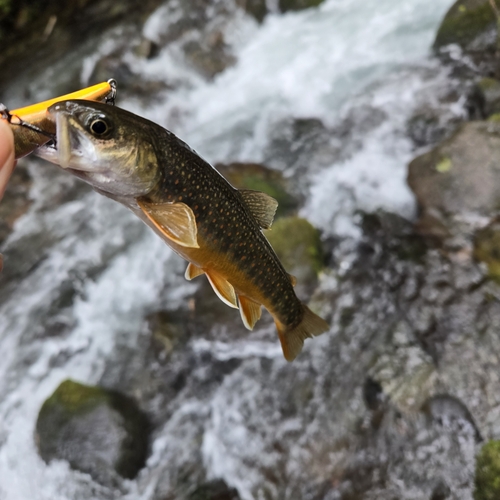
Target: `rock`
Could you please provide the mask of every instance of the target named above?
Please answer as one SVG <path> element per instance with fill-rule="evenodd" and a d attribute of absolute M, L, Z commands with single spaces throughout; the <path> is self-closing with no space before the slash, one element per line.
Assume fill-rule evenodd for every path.
<path fill-rule="evenodd" d="M 475 233 L 474 240 L 474 256 L 476 260 L 483 262 L 487 265 L 490 277 L 500 282 L 500 225 L 498 220 L 494 220 L 489 225 Z"/>
<path fill-rule="evenodd" d="M 500 128 L 500 124 L 492 122 L 472 122 L 463 124 L 452 136 L 427 153 L 416 158 L 409 164 L 408 183 L 416 196 L 420 210 L 418 228 L 422 234 L 442 238 L 454 235 L 469 235 L 483 220 L 495 214 L 500 204 Z"/>
<path fill-rule="evenodd" d="M 318 273 L 323 269 L 323 251 L 319 231 L 310 224 L 307 220 L 297 217 L 288 217 L 276 220 L 271 230 L 266 232 L 266 236 L 270 242 L 286 270 L 297 278 L 297 285 L 315 285 Z"/>
<path fill-rule="evenodd" d="M 478 50 L 490 50 L 494 49 L 496 45 L 497 27 L 495 14 L 490 4 L 489 0 L 457 0 L 449 10 L 445 16 L 438 30 L 435 41 L 433 46 L 436 50 L 448 44 L 457 44 L 464 49 L 471 48 Z"/>
<path fill-rule="evenodd" d="M 251 163 L 233 163 L 229 164 L 218 164 L 214 166 L 233 186 L 239 189 L 250 189 L 264 192 L 277 200 L 279 205 L 275 217 L 279 217 L 293 214 L 297 209 L 299 205 L 299 201 L 297 197 L 292 196 L 289 192 L 290 188 L 289 183 L 284 177 L 281 172 L 270 169 L 263 165 Z"/>
<path fill-rule="evenodd" d="M 474 500 L 497 500 L 500 496 L 500 441 L 492 440 L 484 445 L 478 455 L 476 461 L 476 470 L 475 483 Z"/>
<path fill-rule="evenodd" d="M 321 120 L 314 118 L 302 118 L 300 119 L 288 119 L 278 122 L 269 133 L 269 142 L 264 151 L 264 163 L 274 169 L 286 172 L 292 181 L 296 176 L 302 178 L 300 187 L 292 186 L 294 192 L 304 190 L 303 176 L 311 172 L 317 172 L 324 167 L 329 166 L 335 161 L 339 159 L 339 152 L 342 141 L 349 132 L 350 127 L 344 127 L 335 134 L 325 126 Z"/>
<path fill-rule="evenodd" d="M 239 500 L 240 498 L 236 489 L 230 487 L 222 480 L 213 480 L 198 486 L 195 491 L 190 494 L 187 498 L 187 500 Z"/>
<path fill-rule="evenodd" d="M 116 392 L 97 387 L 87 386 L 67 379 L 56 390 L 51 397 L 47 399 L 40 410 L 36 426 L 36 438 L 41 457 L 47 462 L 56 459 L 67 460 L 72 468 L 88 473 L 98 482 L 105 485 L 112 485 L 116 483 L 116 474 L 125 478 L 133 479 L 144 465 L 148 446 L 149 430 L 148 420 L 145 416 L 128 397 Z"/>
<path fill-rule="evenodd" d="M 432 110 L 419 111 L 419 112 L 411 117 L 407 124 L 407 134 L 413 142 L 416 147 L 422 147 L 438 143 L 446 134 L 448 130 L 447 126 L 442 124 L 439 112 Z"/>
<path fill-rule="evenodd" d="M 279 7 L 282 12 L 292 11 L 296 11 L 318 6 L 323 3 L 324 0 L 279 0 Z"/>
<path fill-rule="evenodd" d="M 266 0 L 237 0 L 237 4 L 251 15 L 260 23 L 262 22 L 269 11 Z"/>
<path fill-rule="evenodd" d="M 68 90 L 68 81 L 74 78 L 78 83 L 81 72 L 81 55 L 75 57 L 75 53 L 68 57 L 71 48 L 78 46 L 85 50 L 92 50 L 92 43 L 98 44 L 103 31 L 119 24 L 138 24 L 153 10 L 160 4 L 161 0 L 127 0 L 119 3 L 108 0 L 83 0 L 62 4 L 56 0 L 46 0 L 39 2 L 28 0 L 17 0 L 11 3 L 10 12 L 3 17 L 0 9 L 0 39 L 2 46 L 0 61 L 2 68 L 0 76 L 0 88 L 12 85 L 12 73 L 16 74 L 16 79 L 20 74 L 30 82 L 34 74 L 39 74 L 50 64 L 54 65 L 58 62 L 64 64 L 65 79 L 66 87 L 59 92 L 52 84 L 53 95 L 59 95 Z M 79 62 L 78 68 L 69 68 L 70 64 L 74 65 Z M 55 15 L 57 22 L 49 29 Z M 91 40 L 85 47 L 81 40 Z M 2 0 L 1 5 L 10 5 Z"/>
<path fill-rule="evenodd" d="M 481 442 L 482 438 L 478 428 L 469 410 L 465 404 L 457 398 L 447 394 L 439 394 L 428 398 L 422 406 L 421 410 L 430 421 L 436 422 L 444 426 L 453 426 L 454 424 L 463 425 L 467 425 L 473 430 L 476 441 Z"/>
<path fill-rule="evenodd" d="M 500 81 L 493 78 L 487 77 L 480 80 L 476 85 L 477 91 L 480 97 L 475 101 L 479 101 L 482 106 L 480 118 L 486 118 L 496 113 L 500 113 Z"/>
<path fill-rule="evenodd" d="M 216 75 L 235 63 L 237 59 L 230 52 L 228 47 L 225 42 L 222 32 L 215 32 L 210 35 L 199 40 L 191 40 L 184 44 L 183 50 L 186 60 L 207 79 L 211 79 Z"/>

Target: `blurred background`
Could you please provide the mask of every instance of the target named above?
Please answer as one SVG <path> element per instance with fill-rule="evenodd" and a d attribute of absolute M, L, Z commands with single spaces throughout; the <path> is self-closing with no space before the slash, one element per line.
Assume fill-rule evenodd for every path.
<path fill-rule="evenodd" d="M 237 312 L 220 303 L 203 277 L 188 283 L 183 277 L 186 264 L 128 211 L 52 165 L 31 157 L 20 161 L 0 207 L 0 251 L 5 257 L 0 281 L 0 500 L 303 500 L 500 499 L 500 280 L 500 67 L 496 4 L 491 0 L 383 0 L 368 2 L 361 0 L 89 0 L 0 0 L 0 102 L 13 109 L 113 78 L 118 81 L 118 105 L 157 122 L 177 134 L 237 186 L 265 191 L 280 201 L 277 220 L 268 236 L 288 271 L 298 277 L 297 294 L 332 325 L 329 332 L 306 343 L 303 353 L 292 363 L 284 361 L 272 320 L 266 312 L 253 333 L 245 330 Z"/>

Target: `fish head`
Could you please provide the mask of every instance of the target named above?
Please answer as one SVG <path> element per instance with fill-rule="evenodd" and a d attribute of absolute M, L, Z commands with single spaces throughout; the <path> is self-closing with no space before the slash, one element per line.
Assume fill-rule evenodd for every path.
<path fill-rule="evenodd" d="M 148 127 L 152 123 L 124 110 L 106 104 L 81 100 L 67 100 L 53 104 L 48 109 L 49 116 L 56 125 L 56 145 L 51 147 L 42 147 L 36 152 L 39 156 L 59 165 L 87 182 L 97 189 L 112 196 L 129 197 L 137 198 L 150 192 L 159 181 L 160 171 L 152 134 Z"/>

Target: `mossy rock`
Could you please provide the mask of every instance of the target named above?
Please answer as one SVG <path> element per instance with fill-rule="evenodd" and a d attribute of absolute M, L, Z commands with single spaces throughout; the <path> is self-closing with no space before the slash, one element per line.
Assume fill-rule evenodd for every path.
<path fill-rule="evenodd" d="M 495 14 L 488 0 L 458 0 L 449 10 L 445 16 L 438 30 L 433 47 L 437 49 L 449 44 L 457 44 L 465 49 L 480 36 L 496 28 L 496 19 Z"/>
<path fill-rule="evenodd" d="M 237 0 L 237 4 L 256 19 L 260 23 L 263 21 L 268 12 L 268 8 L 267 5 L 266 0 Z"/>
<path fill-rule="evenodd" d="M 230 164 L 217 164 L 216 169 L 235 187 L 239 189 L 248 189 L 261 191 L 275 198 L 278 202 L 278 208 L 276 213 L 276 217 L 280 217 L 293 214 L 297 209 L 299 205 L 299 201 L 288 192 L 288 184 L 281 172 L 272 170 L 261 164 L 247 163 L 232 163 Z"/>
<path fill-rule="evenodd" d="M 310 224 L 307 220 L 297 217 L 288 217 L 279 219 L 274 223 L 271 230 L 266 232 L 266 236 L 271 244 L 286 270 L 297 278 L 298 285 L 309 285 L 316 282 L 317 276 L 323 267 L 323 251 L 319 231 Z"/>
<path fill-rule="evenodd" d="M 316 7 L 323 3 L 324 0 L 279 0 L 279 7 L 282 12 L 293 11 L 297 11 L 302 10 L 313 7 Z"/>
<path fill-rule="evenodd" d="M 484 262 L 487 266 L 490 277 L 496 281 L 500 282 L 500 221 L 493 221 L 491 224 L 475 233 L 474 244 L 474 256 L 477 261 Z"/>
<path fill-rule="evenodd" d="M 496 214 L 500 206 L 500 170 L 496 167 L 500 162 L 500 124 L 484 120 L 462 124 L 452 136 L 438 144 L 434 149 L 416 158 L 410 163 L 408 171 L 408 184 L 415 194 L 420 208 L 419 231 L 427 236 L 432 236 L 440 239 L 458 235 L 469 237 L 472 232 L 477 229 L 476 220 Z"/>
<path fill-rule="evenodd" d="M 500 113 L 500 81 L 493 78 L 487 77 L 480 80 L 476 85 L 477 90 L 480 102 L 482 106 L 482 117 L 488 117 L 492 115 Z"/>
<path fill-rule="evenodd" d="M 39 413 L 36 425 L 36 433 L 38 448 L 41 456 L 47 463 L 54 459 L 60 459 L 68 461 L 71 467 L 89 474 L 98 482 L 105 485 L 112 486 L 116 484 L 116 475 L 132 479 L 144 465 L 148 446 L 149 428 L 148 420 L 131 399 L 119 393 L 98 387 L 88 386 L 66 379 L 44 403 Z"/>
<path fill-rule="evenodd" d="M 491 440 L 483 446 L 476 459 L 476 472 L 475 483 L 474 500 L 498 500 L 500 497 L 500 441 L 496 440 Z"/>

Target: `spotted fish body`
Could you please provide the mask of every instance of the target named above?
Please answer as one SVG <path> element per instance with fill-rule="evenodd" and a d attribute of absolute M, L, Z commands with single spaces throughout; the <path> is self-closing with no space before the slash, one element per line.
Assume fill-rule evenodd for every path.
<path fill-rule="evenodd" d="M 305 338 L 317 335 L 329 329 L 327 323 L 300 302 L 293 289 L 294 278 L 287 273 L 261 230 L 270 227 L 277 205 L 275 200 L 261 192 L 235 189 L 211 166 L 172 133 L 153 123 L 118 108 L 79 101 L 68 101 L 53 106 L 49 111 L 57 123 L 58 153 L 47 153 L 45 157 L 56 162 L 61 156 L 63 165 L 91 184 L 100 192 L 126 205 L 151 227 L 180 255 L 190 262 L 185 275 L 189 279 L 205 273 L 216 293 L 226 304 L 239 309 L 245 326 L 251 330 L 260 317 L 262 305 L 270 312 L 276 323 L 285 358 L 292 361 L 300 351 Z"/>

